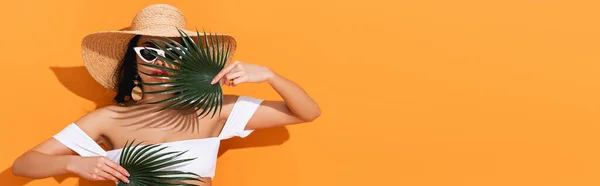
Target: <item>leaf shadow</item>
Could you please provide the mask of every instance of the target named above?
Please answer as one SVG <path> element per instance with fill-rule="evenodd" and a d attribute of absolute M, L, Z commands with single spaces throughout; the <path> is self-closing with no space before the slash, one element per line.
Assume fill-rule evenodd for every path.
<path fill-rule="evenodd" d="M 114 104 L 112 99 L 115 95 L 115 93 L 105 88 L 95 81 L 84 66 L 77 66 L 75 67 L 50 67 L 58 80 L 67 90 L 80 97 L 93 102 L 96 104 L 96 109 Z M 222 141 L 218 154 L 219 157 L 230 150 L 245 148 L 276 146 L 281 145 L 291 137 L 286 127 L 275 127 L 265 129 L 255 130 L 252 134 L 245 138 L 234 138 Z M 5 185 L 23 186 L 36 179 L 25 178 L 13 175 L 11 166 L 0 174 L 0 184 Z M 113 182 L 101 182 L 91 181 L 81 178 L 78 181 L 80 186 L 114 186 Z M 188 119 L 174 116 L 161 116 L 152 121 L 184 121 Z M 74 177 L 78 179 L 78 175 L 68 175 L 56 176 L 52 178 L 60 183 L 66 179 Z"/>
<path fill-rule="evenodd" d="M 114 93 L 108 90 L 98 83 L 97 83 L 84 66 L 79 66 L 75 67 L 50 67 L 61 84 L 70 91 L 78 96 L 91 101 L 97 105 L 96 109 L 113 104 L 112 97 L 114 97 Z M 221 149 L 223 149 L 220 154 L 224 153 L 228 149 L 255 147 L 278 145 L 280 145 L 289 139 L 289 133 L 285 127 L 276 127 L 272 128 L 256 130 L 253 134 L 243 139 L 236 138 L 225 140 L 221 143 Z M 191 120 L 188 115 L 173 115 L 165 114 L 156 116 L 147 122 L 162 122 L 166 121 L 173 122 L 185 122 Z M 147 109 L 140 105 L 139 112 L 129 112 L 123 119 L 143 115 Z M 154 125 L 147 123 L 138 122 L 133 124 L 138 125 L 143 124 L 148 127 L 154 127 Z"/>

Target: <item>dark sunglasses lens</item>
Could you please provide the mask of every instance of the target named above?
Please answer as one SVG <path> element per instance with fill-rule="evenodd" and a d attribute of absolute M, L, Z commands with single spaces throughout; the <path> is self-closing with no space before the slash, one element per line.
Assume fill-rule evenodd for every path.
<path fill-rule="evenodd" d="M 156 59 L 156 56 L 152 55 L 151 51 L 148 49 L 143 49 L 141 50 L 140 51 L 141 55 L 144 59 L 148 61 L 152 61 Z"/>

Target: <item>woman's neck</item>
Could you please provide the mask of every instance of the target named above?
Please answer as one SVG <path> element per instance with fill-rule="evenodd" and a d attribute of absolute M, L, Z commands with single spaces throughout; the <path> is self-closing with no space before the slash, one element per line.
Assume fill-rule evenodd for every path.
<path fill-rule="evenodd" d="M 172 93 L 170 94 L 144 94 L 142 95 L 142 99 L 139 101 L 143 102 L 148 103 L 160 101 L 167 99 L 175 95 L 176 94 Z M 161 91 L 154 87 L 144 86 L 143 89 L 144 91 L 142 92 L 150 92 Z"/>

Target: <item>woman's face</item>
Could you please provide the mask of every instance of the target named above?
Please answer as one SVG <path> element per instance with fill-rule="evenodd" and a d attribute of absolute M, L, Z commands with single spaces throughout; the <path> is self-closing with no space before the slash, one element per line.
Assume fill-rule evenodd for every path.
<path fill-rule="evenodd" d="M 159 37 L 145 36 L 141 36 L 139 40 L 134 49 L 136 52 L 137 67 L 138 71 L 141 71 L 139 75 L 143 82 L 150 83 L 168 82 L 169 80 L 166 78 L 161 78 L 149 76 L 142 73 L 142 72 L 150 74 L 161 75 L 170 75 L 167 71 L 159 69 L 148 67 L 140 64 L 152 64 L 166 67 L 170 68 L 174 68 L 174 66 L 155 57 L 148 51 L 148 49 L 157 51 L 157 52 L 161 53 L 162 51 L 159 52 L 160 49 L 155 46 L 151 41 L 152 39 L 156 41 L 163 39 Z M 162 89 L 165 89 L 157 86 L 151 86 L 149 87 L 144 87 L 145 91 L 154 91 Z M 170 38 L 172 39 L 180 43 L 181 43 L 181 38 Z M 157 42 L 167 49 L 161 42 Z M 145 50 L 143 47 L 149 48 Z M 145 90 L 149 88 L 151 90 Z"/>

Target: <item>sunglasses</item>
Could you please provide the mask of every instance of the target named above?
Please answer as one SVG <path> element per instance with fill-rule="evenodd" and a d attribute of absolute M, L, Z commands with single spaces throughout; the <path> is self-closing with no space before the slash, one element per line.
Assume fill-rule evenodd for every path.
<path fill-rule="evenodd" d="M 157 53 L 159 55 L 168 59 L 175 60 L 175 59 L 170 56 L 165 56 L 165 51 L 159 49 L 147 47 L 135 47 L 133 48 L 137 55 L 144 61 L 148 63 L 152 63 L 156 61 L 157 59 L 157 57 L 153 55 L 151 51 L 153 51 Z M 177 47 L 174 49 L 181 50 L 181 48 Z M 172 48 L 168 48 L 167 50 L 172 50 Z M 180 59 L 183 57 L 179 56 Z M 182 51 L 182 53 L 184 53 L 185 54 L 186 53 Z"/>

